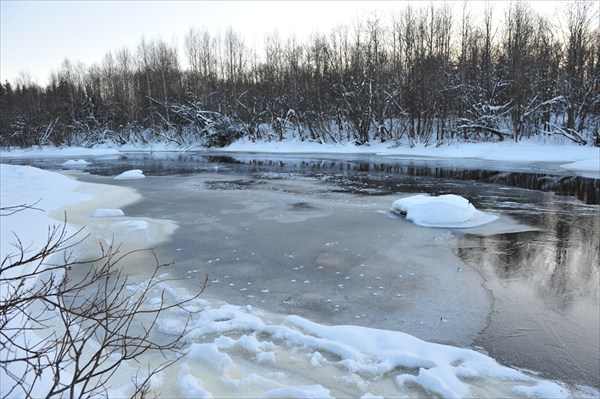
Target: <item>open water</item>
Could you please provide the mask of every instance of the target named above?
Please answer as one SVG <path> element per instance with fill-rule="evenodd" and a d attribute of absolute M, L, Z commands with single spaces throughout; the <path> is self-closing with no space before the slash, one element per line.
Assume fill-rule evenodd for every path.
<path fill-rule="evenodd" d="M 188 290 L 208 276 L 211 283 L 205 294 L 235 304 L 250 304 L 274 312 L 298 314 L 325 324 L 355 324 L 403 331 L 430 341 L 477 347 L 506 365 L 538 371 L 543 377 L 600 388 L 599 278 L 600 228 L 600 180 L 572 175 L 539 165 L 490 164 L 473 160 L 449 161 L 358 156 L 277 156 L 254 154 L 163 153 L 159 154 L 134 154 L 94 159 L 79 179 L 135 187 L 144 199 L 124 209 L 127 215 L 171 219 L 179 225 L 171 240 L 159 247 L 159 256 L 174 262 L 174 273 L 186 278 Z M 422 229 L 388 212 L 392 201 L 410 193 L 455 194 L 467 197 L 478 209 L 500 215 L 500 220 L 480 229 Z M 12 161 L 57 170 L 64 159 L 55 158 Z M 130 169 L 142 169 L 148 179 L 116 181 L 111 177 Z"/>

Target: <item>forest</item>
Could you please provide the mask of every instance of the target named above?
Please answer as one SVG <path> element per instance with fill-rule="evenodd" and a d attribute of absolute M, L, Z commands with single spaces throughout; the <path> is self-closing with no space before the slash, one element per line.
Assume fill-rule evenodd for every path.
<path fill-rule="evenodd" d="M 24 76 L 12 82 L 0 83 L 0 147 L 49 145 L 89 147 L 105 143 L 117 145 L 163 142 L 183 147 L 224 146 L 242 137 L 252 141 L 296 139 L 327 143 L 345 142 L 363 146 L 372 143 L 440 145 L 457 141 L 515 141 L 540 135 L 559 135 L 580 144 L 600 146 L 600 28 L 597 2 L 579 1 L 561 5 L 556 19 L 539 15 L 526 3 L 514 2 L 500 13 L 491 1 L 481 15 L 473 16 L 466 1 L 460 16 L 455 16 L 447 3 L 432 2 L 422 7 L 409 6 L 392 15 L 367 14 L 351 26 L 339 26 L 326 33 L 314 33 L 306 39 L 283 37 L 276 31 L 266 36 L 261 48 L 249 46 L 232 26 L 222 34 L 213 34 L 204 28 L 190 27 L 183 39 L 183 55 L 176 44 L 160 39 L 142 38 L 134 49 L 125 47 L 108 52 L 99 62 L 89 66 L 67 59 L 51 73 L 45 88 Z"/>

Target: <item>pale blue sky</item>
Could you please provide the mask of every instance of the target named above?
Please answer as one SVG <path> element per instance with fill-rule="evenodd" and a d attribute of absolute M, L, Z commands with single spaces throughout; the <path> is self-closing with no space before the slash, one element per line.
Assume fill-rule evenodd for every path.
<path fill-rule="evenodd" d="M 160 37 L 169 42 L 176 40 L 181 46 L 186 31 L 192 26 L 208 28 L 212 33 L 224 32 L 229 26 L 243 35 L 248 45 L 262 47 L 265 35 L 277 29 L 283 38 L 293 33 L 302 38 L 315 31 L 327 33 L 335 26 L 341 24 L 351 25 L 358 14 L 362 16 L 377 9 L 384 17 L 403 7 L 406 2 L 394 1 L 144 1 L 90 1 L 50 1 L 0 0 L 0 80 L 13 82 L 19 75 L 20 71 L 27 71 L 33 80 L 45 85 L 50 71 L 58 68 L 66 57 L 73 61 L 82 61 L 86 66 L 100 61 L 105 53 L 126 46 L 133 50 L 143 36 L 150 38 Z M 462 1 L 449 2 L 455 7 L 462 5 Z"/>

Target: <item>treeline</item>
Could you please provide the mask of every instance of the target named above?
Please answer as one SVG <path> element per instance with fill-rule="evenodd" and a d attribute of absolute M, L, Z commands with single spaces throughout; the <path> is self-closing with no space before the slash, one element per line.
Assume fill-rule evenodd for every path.
<path fill-rule="evenodd" d="M 359 145 L 376 141 L 439 144 L 453 140 L 516 140 L 537 135 L 559 134 L 584 145 L 591 141 L 600 146 L 600 31 L 596 3 L 579 0 L 564 7 L 562 24 L 538 15 L 525 3 L 515 2 L 501 13 L 488 6 L 475 22 L 466 5 L 460 18 L 454 16 L 448 4 L 433 3 L 421 8 L 407 7 L 388 20 L 374 13 L 351 27 L 341 26 L 326 34 L 314 34 L 303 42 L 293 37 L 283 38 L 276 33 L 266 36 L 261 55 L 245 43 L 242 36 L 230 28 L 222 36 L 192 27 L 184 37 L 184 69 L 177 45 L 159 39 L 141 40 L 136 49 L 123 48 L 106 54 L 100 62 L 89 67 L 67 60 L 52 74 L 45 88 L 23 78 L 20 82 L 0 84 L 0 146 L 26 146 L 50 144 L 90 146 L 101 142 L 124 143 L 172 142 L 182 146 L 200 145 L 221 146 L 242 137 L 252 140 L 279 140 L 292 137 L 320 142 L 354 142 Z"/>

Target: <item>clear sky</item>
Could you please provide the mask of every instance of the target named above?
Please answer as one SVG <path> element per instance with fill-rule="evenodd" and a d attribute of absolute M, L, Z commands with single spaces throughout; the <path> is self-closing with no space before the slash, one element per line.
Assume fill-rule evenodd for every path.
<path fill-rule="evenodd" d="M 261 48 L 266 34 L 277 30 L 283 38 L 293 34 L 302 38 L 314 32 L 328 33 L 336 25 L 343 24 L 351 26 L 354 20 L 376 10 L 384 17 L 402 8 L 408 2 L 402 1 L 176 1 L 116 1 L 107 0 L 63 1 L 41 0 L 36 1 L 16 0 L 0 0 L 0 81 L 14 81 L 22 71 L 26 71 L 34 81 L 44 85 L 51 70 L 58 69 L 65 57 L 89 65 L 100 61 L 105 53 L 126 46 L 133 50 L 143 36 L 150 39 L 160 37 L 169 42 L 176 41 L 181 46 L 186 31 L 191 27 L 205 27 L 212 33 L 224 32 L 229 26 L 243 35 L 247 45 Z M 453 1 L 452 6 L 461 6 L 463 1 Z"/>

